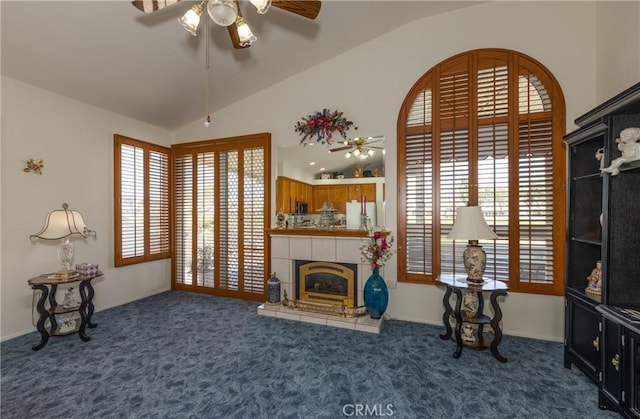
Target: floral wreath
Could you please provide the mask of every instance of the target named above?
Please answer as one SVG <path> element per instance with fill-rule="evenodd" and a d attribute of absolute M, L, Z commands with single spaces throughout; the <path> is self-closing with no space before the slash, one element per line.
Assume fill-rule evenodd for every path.
<path fill-rule="evenodd" d="M 332 145 L 333 143 L 332 136 L 337 131 L 343 139 L 347 138 L 346 132 L 354 123 L 343 116 L 343 112 L 337 111 L 331 111 L 325 108 L 321 112 L 319 111 L 305 117 L 295 125 L 294 130 L 303 136 L 299 144 L 306 145 L 316 142 L 323 144 Z"/>

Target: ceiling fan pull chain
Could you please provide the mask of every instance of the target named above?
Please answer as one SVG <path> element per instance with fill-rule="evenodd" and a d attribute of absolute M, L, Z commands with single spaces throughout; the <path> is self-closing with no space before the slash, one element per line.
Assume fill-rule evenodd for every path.
<path fill-rule="evenodd" d="M 206 50 L 205 55 L 205 119 L 204 126 L 209 128 L 211 121 L 211 116 L 209 106 L 209 93 L 210 69 L 209 46 L 209 25 L 208 21 L 205 21 L 205 46 Z"/>

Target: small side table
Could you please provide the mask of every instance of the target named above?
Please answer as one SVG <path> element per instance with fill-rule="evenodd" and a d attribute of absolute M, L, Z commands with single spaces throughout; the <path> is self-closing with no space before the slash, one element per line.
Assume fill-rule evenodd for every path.
<path fill-rule="evenodd" d="M 453 339 L 457 345 L 452 357 L 459 358 L 461 354 L 463 346 L 468 346 L 475 349 L 485 349 L 490 348 L 492 355 L 499 361 L 505 363 L 508 359 L 498 352 L 498 346 L 502 339 L 502 332 L 500 324 L 502 313 L 497 301 L 497 297 L 507 295 L 508 288 L 507 284 L 501 281 L 492 279 L 485 279 L 484 283 L 476 285 L 468 283 L 465 275 L 441 275 L 436 282 L 447 287 L 443 300 L 445 311 L 443 318 L 445 333 L 439 336 L 442 340 Z M 476 292 L 478 301 L 477 314 L 472 317 L 467 316 L 463 309 L 463 291 Z M 473 343 L 468 343 L 463 340 L 462 329 L 464 323 L 471 325 L 477 325 L 477 335 Z M 490 293 L 490 301 L 494 314 L 492 318 L 483 313 L 484 305 L 483 293 Z M 484 324 L 490 324 L 494 334 L 493 339 L 485 340 L 484 335 Z M 451 307 L 450 297 L 453 292 L 456 296 L 455 309 Z M 450 321 L 452 314 L 455 319 L 455 333 L 452 329 Z"/>
<path fill-rule="evenodd" d="M 55 278 L 55 274 L 44 274 L 40 276 L 29 279 L 28 284 L 35 290 L 41 290 L 41 295 L 36 306 L 40 316 L 36 327 L 41 336 L 40 342 L 31 348 L 36 351 L 44 347 L 48 341 L 49 336 L 64 336 L 77 333 L 83 341 L 88 341 L 91 339 L 86 333 L 86 327 L 94 328 L 98 325 L 90 320 L 94 311 L 93 298 L 95 293 L 91 283 L 93 279 L 104 275 L 100 272 L 94 275 L 79 275 L 75 277 L 67 279 L 59 279 Z M 80 305 L 76 307 L 65 307 L 57 304 L 56 295 L 58 285 L 69 285 L 79 283 L 79 292 L 81 299 Z M 81 322 L 73 330 L 61 331 L 55 315 L 78 312 L 81 318 Z M 46 320 L 49 320 L 49 327 L 46 326 Z"/>

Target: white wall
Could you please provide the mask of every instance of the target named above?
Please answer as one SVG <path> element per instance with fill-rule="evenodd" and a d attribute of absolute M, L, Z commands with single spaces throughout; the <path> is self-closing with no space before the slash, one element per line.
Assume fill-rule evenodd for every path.
<path fill-rule="evenodd" d="M 620 35 L 596 33 L 596 15 L 606 5 L 586 2 L 492 2 L 411 23 L 217 112 L 210 128 L 205 129 L 199 119 L 172 134 L 175 143 L 263 132 L 273 133 L 273 155 L 277 146 L 297 145 L 299 138 L 292 128 L 301 117 L 324 107 L 341 110 L 360 127 L 359 134 L 384 134 L 388 142 L 386 172 L 387 191 L 386 224 L 393 231 L 397 224 L 397 197 L 391 191 L 396 189 L 396 125 L 399 108 L 406 94 L 416 80 L 438 62 L 466 50 L 495 47 L 517 50 L 538 60 L 555 74 L 564 92 L 567 106 L 567 131 L 573 130 L 572 121 L 587 110 L 637 80 L 639 45 L 627 45 L 636 56 L 614 68 L 604 67 L 602 51 L 610 51 L 615 57 L 625 52 L 617 49 L 620 42 L 637 36 L 638 6 L 631 4 L 615 10 L 618 17 L 607 19 L 612 25 L 619 17 L 636 21 Z M 98 231 L 98 238 L 76 242 L 76 261 L 99 263 L 106 277 L 96 283 L 96 305 L 99 310 L 169 289 L 170 268 L 167 260 L 124 268 L 113 269 L 113 235 L 112 134 L 117 133 L 161 144 L 170 144 L 172 133 L 4 78 L 2 82 L 2 163 L 1 172 L 2 226 L 0 296 L 2 321 L 0 333 L 3 339 L 31 331 L 31 291 L 25 282 L 30 277 L 56 269 L 55 247 L 41 242 L 32 244 L 27 237 L 40 227 L 45 214 L 65 201 L 82 212 L 89 226 Z M 510 293 L 503 304 L 505 333 L 555 340 L 563 340 L 563 297 Z M 391 291 L 389 314 L 400 319 L 441 324 L 443 290 L 438 287 L 401 283 Z M 24 161 L 30 158 L 45 159 L 44 175 L 23 174 Z M 386 269 L 387 275 L 397 269 L 393 259 Z M 620 88 L 609 83 L 614 78 L 620 78 Z M 277 162 L 274 158 L 272 173 L 276 173 Z M 606 20 L 598 20 L 601 29 Z M 600 54 L 596 57 L 596 40 Z"/>
<path fill-rule="evenodd" d="M 397 225 L 397 196 L 389 191 L 397 190 L 396 137 L 396 124 L 401 103 L 415 81 L 434 65 L 455 54 L 477 48 L 505 48 L 520 51 L 538 60 L 553 72 L 564 91 L 567 108 L 567 121 L 573 121 L 586 107 L 595 105 L 595 4 L 590 2 L 492 2 L 417 21 L 375 39 L 366 44 L 304 72 L 216 113 L 211 128 L 205 129 L 199 120 L 175 132 L 175 142 L 181 142 L 267 131 L 272 133 L 274 157 L 276 146 L 296 145 L 299 139 L 292 126 L 302 117 L 321 108 L 339 109 L 358 126 L 360 135 L 384 135 L 388 144 L 386 164 L 387 200 L 385 208 L 387 229 L 395 230 Z M 505 333 L 560 341 L 563 337 L 564 306 L 562 297 L 510 293 L 503 304 Z M 391 290 L 389 314 L 400 319 L 441 325 L 443 289 L 433 286 L 401 283 Z M 385 272 L 395 272 L 397 264 L 394 258 L 387 267 Z M 574 128 L 568 123 L 567 130 Z"/>
<path fill-rule="evenodd" d="M 5 339 L 36 330 L 32 324 L 32 291 L 26 280 L 42 273 L 55 272 L 59 268 L 56 251 L 57 242 L 39 241 L 33 244 L 28 236 L 39 231 L 48 212 L 61 207 L 64 201 L 73 209 L 80 211 L 88 227 L 97 232 L 97 239 L 73 240 L 75 251 L 74 263 L 86 262 L 99 264 L 105 278 L 94 281 L 96 310 L 119 305 L 170 289 L 170 265 L 168 260 L 115 269 L 113 265 L 113 133 L 169 146 L 172 134 L 168 131 L 135 121 L 8 78 L 2 77 L 1 173 L 2 231 L 0 284 L 1 294 L 1 337 Z M 27 159 L 44 159 L 42 175 L 22 172 Z"/>
<path fill-rule="evenodd" d="M 597 3 L 596 36 L 597 40 L 596 47 L 596 55 L 597 93 L 596 100 L 599 104 L 640 81 L 640 1 L 607 1 Z"/>

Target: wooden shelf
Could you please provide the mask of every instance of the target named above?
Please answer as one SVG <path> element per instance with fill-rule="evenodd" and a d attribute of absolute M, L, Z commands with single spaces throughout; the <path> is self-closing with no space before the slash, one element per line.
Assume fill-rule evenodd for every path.
<path fill-rule="evenodd" d="M 334 229 L 328 229 L 309 228 L 305 229 L 272 229 L 268 230 L 268 235 L 282 235 L 305 236 L 323 236 L 346 237 L 367 237 L 369 233 L 367 230 L 353 229 L 342 229 L 338 228 Z"/>

